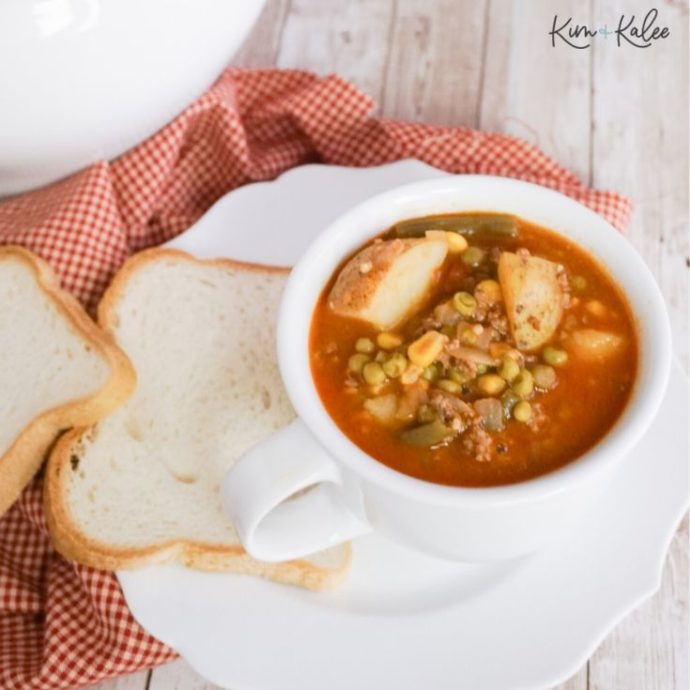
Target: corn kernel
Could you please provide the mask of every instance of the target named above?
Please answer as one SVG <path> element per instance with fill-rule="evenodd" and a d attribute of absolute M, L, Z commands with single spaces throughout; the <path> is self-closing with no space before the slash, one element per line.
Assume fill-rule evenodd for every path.
<path fill-rule="evenodd" d="M 401 345 L 403 341 L 402 336 L 394 333 L 384 332 L 377 335 L 377 344 L 382 348 L 388 350 L 393 349 Z"/>
<path fill-rule="evenodd" d="M 459 393 L 462 387 L 461 384 L 449 379 L 441 379 L 436 385 L 443 390 L 450 393 L 455 394 Z"/>
<path fill-rule="evenodd" d="M 453 232 L 445 232 L 448 248 L 451 253 L 460 253 L 467 249 L 468 244 L 466 239 L 461 235 L 457 233 Z"/>
<path fill-rule="evenodd" d="M 523 355 L 517 350 L 506 343 L 500 342 L 493 342 L 489 344 L 489 354 L 495 359 L 501 359 L 505 354 L 511 357 L 520 364 L 523 360 Z"/>
<path fill-rule="evenodd" d="M 607 313 L 607 309 L 603 303 L 596 299 L 592 299 L 587 301 L 585 305 L 587 312 L 596 317 L 601 318 L 605 317 Z"/>
<path fill-rule="evenodd" d="M 448 339 L 447 337 L 440 333 L 432 330 L 427 332 L 411 344 L 408 348 L 408 358 L 415 364 L 423 368 L 431 365 L 441 352 Z"/>
<path fill-rule="evenodd" d="M 464 236 L 460 235 L 459 233 L 440 230 L 429 230 L 431 231 L 426 231 L 425 236 L 430 239 L 444 239 L 448 247 L 448 251 L 451 253 L 461 253 L 467 248 L 468 244 Z"/>
<path fill-rule="evenodd" d="M 409 385 L 417 382 L 422 374 L 424 370 L 419 366 L 414 364 L 410 364 L 405 370 L 400 377 L 401 383 L 405 385 Z"/>

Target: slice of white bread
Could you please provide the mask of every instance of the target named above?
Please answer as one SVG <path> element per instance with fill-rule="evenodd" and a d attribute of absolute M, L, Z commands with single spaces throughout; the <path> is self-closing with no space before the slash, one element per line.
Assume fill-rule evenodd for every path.
<path fill-rule="evenodd" d="M 61 431 L 72 426 L 91 424 L 108 414 L 125 401 L 135 387 L 135 374 L 126 357 L 92 321 L 73 297 L 61 290 L 57 279 L 48 264 L 30 252 L 19 247 L 0 247 L 0 515 L 8 509 L 41 466 L 47 450 Z"/>
<path fill-rule="evenodd" d="M 91 429 L 66 434 L 52 452 L 47 471 L 45 495 L 48 523 L 57 549 L 69 558 L 91 566 L 108 569 L 134 568 L 157 563 L 180 562 L 194 568 L 249 573 L 318 590 L 336 584 L 346 573 L 350 559 L 349 545 L 337 547 L 303 560 L 277 564 L 261 563 L 246 555 L 222 506 L 218 489 L 225 472 L 245 450 L 295 418 L 282 385 L 274 351 L 277 308 L 288 270 L 223 260 L 202 262 L 180 251 L 159 249 L 139 253 L 122 268 L 99 306 L 99 321 L 131 358 L 138 375 L 138 390 L 123 408 Z"/>

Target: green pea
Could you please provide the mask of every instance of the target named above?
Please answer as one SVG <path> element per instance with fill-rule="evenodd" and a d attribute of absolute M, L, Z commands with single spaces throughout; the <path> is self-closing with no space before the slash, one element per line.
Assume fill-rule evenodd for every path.
<path fill-rule="evenodd" d="M 403 374 L 408 365 L 407 357 L 400 353 L 396 353 L 383 362 L 382 367 L 385 374 L 391 378 L 397 378 Z"/>
<path fill-rule="evenodd" d="M 458 394 L 461 390 L 461 384 L 457 382 L 450 379 L 441 379 L 437 384 L 438 387 L 445 391 L 454 394 Z"/>
<path fill-rule="evenodd" d="M 477 306 L 477 301 L 474 296 L 467 292 L 462 291 L 454 294 L 452 300 L 454 308 L 462 315 L 467 317 L 471 316 L 475 313 Z"/>
<path fill-rule="evenodd" d="M 524 368 L 513 380 L 510 385 L 513 391 L 522 398 L 526 398 L 533 392 L 534 384 L 532 374 Z"/>
<path fill-rule="evenodd" d="M 548 390 L 552 388 L 556 384 L 557 378 L 556 372 L 554 368 L 550 366 L 541 364 L 538 364 L 531 367 L 530 369 L 536 386 L 543 389 Z"/>
<path fill-rule="evenodd" d="M 440 372 L 438 366 L 433 363 L 425 368 L 421 376 L 428 381 L 432 382 L 436 380 L 440 376 Z"/>
<path fill-rule="evenodd" d="M 377 362 L 369 362 L 363 365 L 362 374 L 365 382 L 370 385 L 375 386 L 383 384 L 386 380 L 386 375 L 381 364 Z"/>
<path fill-rule="evenodd" d="M 506 354 L 501 357 L 501 364 L 498 370 L 498 374 L 505 380 L 509 382 L 513 380 L 520 372 L 520 366 L 514 358 Z"/>
<path fill-rule="evenodd" d="M 375 348 L 375 344 L 370 338 L 362 337 L 358 338 L 355 344 L 355 349 L 358 353 L 362 353 L 371 354 Z"/>
<path fill-rule="evenodd" d="M 480 374 L 485 374 L 488 370 L 489 367 L 486 364 L 480 363 L 476 365 L 477 373 Z"/>
<path fill-rule="evenodd" d="M 568 353 L 564 350 L 552 347 L 553 346 L 546 346 L 542 352 L 542 358 L 546 364 L 557 367 L 562 366 L 568 362 Z"/>
<path fill-rule="evenodd" d="M 477 247 L 470 246 L 462 253 L 461 258 L 464 264 L 474 267 L 479 266 L 484 260 L 485 256 L 485 252 L 481 249 Z"/>
<path fill-rule="evenodd" d="M 362 353 L 352 354 L 348 360 L 348 369 L 355 373 L 361 373 L 364 366 L 366 364 L 371 360 L 368 355 Z"/>
<path fill-rule="evenodd" d="M 512 413 L 515 420 L 522 423 L 528 422 L 532 415 L 532 409 L 530 403 L 526 401 L 522 400 L 516 404 L 514 408 Z"/>
<path fill-rule="evenodd" d="M 460 384 L 468 382 L 468 376 L 462 372 L 458 367 L 451 367 L 448 371 L 448 377 L 453 381 Z"/>

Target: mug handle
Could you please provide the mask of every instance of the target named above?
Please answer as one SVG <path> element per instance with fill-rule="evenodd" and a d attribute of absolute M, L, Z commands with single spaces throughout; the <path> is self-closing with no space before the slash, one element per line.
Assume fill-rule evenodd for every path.
<path fill-rule="evenodd" d="M 238 460 L 225 476 L 221 489 L 222 506 L 232 520 L 239 538 L 246 551 L 257 560 L 275 562 L 300 558 L 364 534 L 372 530 L 365 514 L 361 492 L 357 484 L 345 478 L 336 463 L 314 437 L 303 422 L 298 419 L 253 447 Z M 307 489 L 303 494 L 293 495 Z"/>

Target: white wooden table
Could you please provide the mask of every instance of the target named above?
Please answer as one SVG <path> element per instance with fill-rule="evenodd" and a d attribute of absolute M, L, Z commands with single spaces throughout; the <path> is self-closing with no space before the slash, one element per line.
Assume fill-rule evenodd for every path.
<path fill-rule="evenodd" d="M 616 26 L 621 14 L 643 16 L 655 4 L 640 0 L 271 0 L 234 64 L 252 67 L 306 68 L 321 73 L 339 72 L 377 100 L 382 115 L 446 124 L 458 124 L 514 134 L 536 144 L 591 185 L 623 192 L 635 201 L 635 212 L 628 234 L 658 278 L 671 313 L 676 351 L 688 371 L 688 303 L 690 264 L 688 240 L 688 1 L 668 0 L 659 4 L 658 25 L 670 27 L 670 36 L 643 50 L 627 45 L 617 48 L 614 36 L 597 35 L 588 49 L 574 49 L 559 40 L 553 48 L 549 34 L 555 16 L 595 28 Z M 600 646 L 586 665 L 558 690 L 685 690 L 688 686 L 688 517 L 672 542 L 660 592 L 620 624 Z M 142 672 L 94 686 L 93 690 L 210 690 L 214 687 L 199 677 L 182 660 L 149 672 Z"/>

